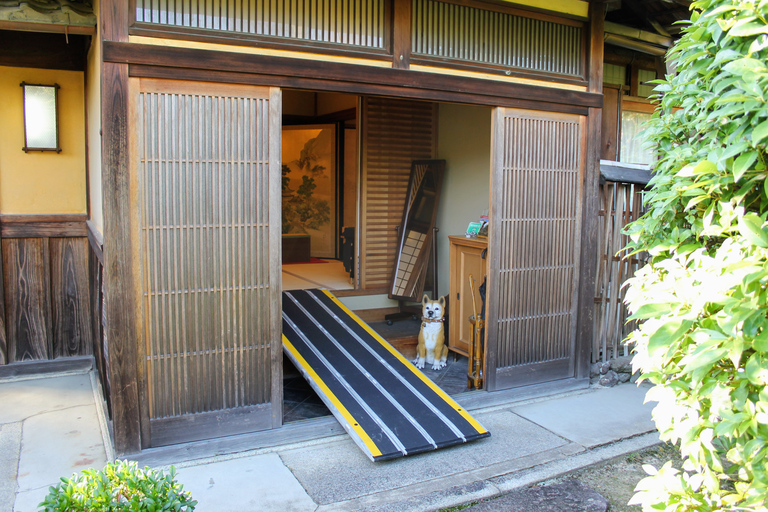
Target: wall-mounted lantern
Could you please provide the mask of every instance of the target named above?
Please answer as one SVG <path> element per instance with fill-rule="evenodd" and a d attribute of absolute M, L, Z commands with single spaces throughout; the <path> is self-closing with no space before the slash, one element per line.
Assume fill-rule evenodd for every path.
<path fill-rule="evenodd" d="M 49 85 L 31 84 L 23 82 L 20 84 L 23 89 L 25 145 L 22 149 L 26 152 L 33 151 L 54 151 L 58 153 L 62 151 L 59 145 L 58 128 L 58 84 Z"/>

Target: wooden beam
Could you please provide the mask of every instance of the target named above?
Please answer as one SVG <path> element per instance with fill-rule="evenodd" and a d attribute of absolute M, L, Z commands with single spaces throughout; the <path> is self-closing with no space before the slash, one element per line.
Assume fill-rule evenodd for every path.
<path fill-rule="evenodd" d="M 64 70 L 79 71 L 84 71 L 86 67 L 87 54 L 91 40 L 90 36 L 69 34 L 66 38 L 64 34 L 20 32 L 0 29 L 0 66 Z"/>
<path fill-rule="evenodd" d="M 652 175 L 649 165 L 643 165 L 622 163 L 614 161 L 601 160 L 600 165 L 600 173 L 603 180 L 616 182 L 636 184 L 645 186 L 649 182 Z"/>
<path fill-rule="evenodd" d="M 392 0 L 393 5 L 392 26 L 392 40 L 393 68 L 400 69 L 409 69 L 410 65 L 411 45 L 411 28 L 412 6 L 411 0 Z"/>
<path fill-rule="evenodd" d="M 439 102 L 447 102 L 539 110 L 584 115 L 588 115 L 588 107 L 568 103 L 537 101 L 505 96 L 484 95 L 462 92 L 435 90 L 384 84 L 371 84 L 285 76 L 250 74 L 235 72 L 217 71 L 138 65 L 130 65 L 130 77 L 176 79 L 222 83 L 242 84 L 345 93 L 361 95 L 399 97 L 399 98 Z M 553 100 L 559 100 L 558 94 L 553 94 L 553 89 L 547 89 Z"/>
<path fill-rule="evenodd" d="M 86 214 L 36 215 L 14 215 L 6 214 L 0 216 L 0 237 L 5 238 L 28 238 L 51 237 L 83 237 L 87 236 L 86 219 Z"/>
<path fill-rule="evenodd" d="M 40 23 L 3 20 L 0 20 L 0 30 L 47 33 L 51 33 L 73 35 L 96 35 L 96 26 L 91 26 L 71 25 L 47 23 Z"/>
<path fill-rule="evenodd" d="M 101 114 L 102 134 L 102 172 L 104 227 L 104 282 L 106 298 L 106 338 L 108 357 L 108 383 L 111 394 L 115 450 L 120 455 L 139 452 L 142 446 L 139 399 L 139 373 L 137 355 L 138 336 L 136 323 L 135 282 L 132 253 L 135 234 L 131 229 L 130 182 L 128 143 L 128 65 L 106 61 L 102 65 L 102 110 Z M 128 41 L 128 3 L 123 0 L 103 0 L 100 5 L 103 45 L 116 44 L 109 41 Z"/>
<path fill-rule="evenodd" d="M 582 216 L 582 227 L 577 319 L 575 375 L 577 379 L 589 378 L 590 351 L 592 343 L 594 315 L 594 291 L 597 260 L 599 193 L 599 168 L 601 141 L 602 108 L 590 108 L 587 120 L 587 137 Z M 603 72 L 605 2 L 590 2 L 590 27 L 589 92 L 598 92 L 602 90 Z"/>
<path fill-rule="evenodd" d="M 602 106 L 602 96 L 598 91 L 586 92 L 560 88 L 555 95 L 549 87 L 415 71 L 323 61 L 184 48 L 174 48 L 150 45 L 104 41 L 103 50 L 104 61 L 108 62 L 173 68 L 177 69 L 214 71 L 228 73 L 252 74 L 293 79 L 308 79 L 333 83 L 342 93 L 345 85 L 358 84 L 394 87 L 404 89 L 479 96 L 504 97 L 514 99 L 598 108 Z"/>

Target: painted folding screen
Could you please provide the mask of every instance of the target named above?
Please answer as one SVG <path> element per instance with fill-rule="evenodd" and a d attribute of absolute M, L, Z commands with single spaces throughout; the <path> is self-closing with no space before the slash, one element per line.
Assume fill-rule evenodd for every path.
<path fill-rule="evenodd" d="M 364 289 L 384 289 L 389 287 L 396 262 L 398 239 L 397 228 L 401 225 L 412 164 L 413 160 L 429 160 L 435 157 L 437 138 L 437 104 L 382 98 L 365 98 L 363 104 L 363 114 L 360 230 L 358 234 L 360 249 L 360 286 Z"/>
<path fill-rule="evenodd" d="M 487 339 L 487 376 L 489 389 L 501 389 L 572 377 L 574 369 L 582 185 L 585 162 L 584 139 L 584 116 L 526 111 L 500 108 L 496 110 L 494 128 L 492 207 L 490 226 L 491 261 L 489 277 Z"/>
<path fill-rule="evenodd" d="M 273 367 L 280 352 L 279 198 L 280 121 L 279 90 L 199 84 L 171 85 L 167 82 L 143 81 L 137 100 L 140 231 L 147 406 L 152 446 L 269 428 L 280 421 L 279 370 Z"/>

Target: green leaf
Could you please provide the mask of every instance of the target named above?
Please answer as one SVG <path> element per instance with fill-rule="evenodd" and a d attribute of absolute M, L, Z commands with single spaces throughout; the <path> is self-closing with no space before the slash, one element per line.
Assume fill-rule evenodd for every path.
<path fill-rule="evenodd" d="M 755 127 L 752 133 L 752 140 L 754 144 L 758 144 L 764 140 L 768 135 L 768 120 L 761 122 L 757 127 Z"/>
<path fill-rule="evenodd" d="M 694 372 L 700 368 L 713 366 L 711 365 L 721 359 L 729 352 L 726 348 L 711 349 L 699 347 L 699 349 L 689 356 L 687 356 L 681 360 L 680 364 L 682 367 L 682 374 L 688 374 Z"/>
<path fill-rule="evenodd" d="M 629 317 L 629 320 L 654 318 L 659 317 L 670 312 L 672 308 L 672 305 L 668 303 L 650 303 L 648 304 L 643 304 L 634 314 Z"/>
<path fill-rule="evenodd" d="M 751 151 L 751 152 L 743 154 L 736 158 L 733 165 L 733 172 L 734 178 L 737 183 L 743 175 L 752 165 L 757 159 L 758 155 L 756 151 Z"/>
<path fill-rule="evenodd" d="M 748 360 L 745 366 L 746 375 L 752 385 L 765 386 L 768 382 L 768 360 L 760 353 L 754 353 Z"/>
<path fill-rule="evenodd" d="M 665 323 L 656 330 L 648 339 L 648 353 L 655 357 L 658 356 L 662 349 L 668 350 L 672 344 L 678 340 L 691 326 L 691 321 L 675 318 Z"/>
<path fill-rule="evenodd" d="M 743 37 L 752 36 L 760 34 L 768 34 L 768 27 L 764 23 L 758 22 L 750 22 L 734 28 L 729 31 L 730 36 Z"/>
<path fill-rule="evenodd" d="M 763 223 L 761 218 L 754 214 L 748 214 L 738 219 L 739 232 L 752 244 L 764 248 L 768 248 L 768 235 L 763 229 Z"/>
<path fill-rule="evenodd" d="M 764 329 L 762 332 L 755 337 L 752 344 L 754 349 L 761 352 L 768 352 L 768 329 Z"/>

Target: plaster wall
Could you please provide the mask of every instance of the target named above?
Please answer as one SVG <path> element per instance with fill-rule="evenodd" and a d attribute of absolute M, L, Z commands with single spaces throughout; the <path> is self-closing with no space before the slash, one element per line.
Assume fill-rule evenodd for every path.
<path fill-rule="evenodd" d="M 0 66 L 0 144 L 0 214 L 69 214 L 86 213 L 86 177 L 84 91 L 84 76 L 83 72 L 10 67 Z M 20 82 L 43 84 L 59 83 L 59 134 L 61 153 L 46 151 L 25 153 L 22 149 L 24 141 L 23 91 Z"/>
<path fill-rule="evenodd" d="M 449 267 L 449 254 L 450 246 L 448 235 L 464 235 L 470 221 L 478 221 L 480 216 L 489 209 L 491 162 L 491 128 L 492 108 L 488 107 L 450 104 L 440 104 L 438 126 L 438 159 L 446 159 L 446 168 L 436 222 L 439 231 L 437 236 L 438 258 L 438 295 L 448 295 L 450 278 Z"/>

